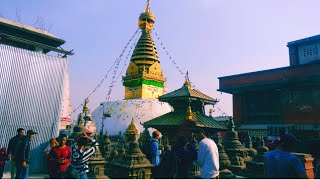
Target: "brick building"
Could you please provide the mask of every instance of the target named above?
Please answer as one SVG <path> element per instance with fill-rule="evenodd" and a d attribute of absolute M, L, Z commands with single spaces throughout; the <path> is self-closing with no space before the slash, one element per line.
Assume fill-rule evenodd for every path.
<path fill-rule="evenodd" d="M 287 43 L 289 51 L 290 66 L 260 71 L 222 77 L 219 77 L 219 91 L 231 94 L 233 95 L 233 115 L 238 125 L 238 130 L 243 132 L 250 131 L 254 135 L 258 136 L 273 135 L 277 136 L 287 132 L 294 132 L 299 138 L 306 139 L 320 139 L 320 75 L 320 35 L 319 35 Z"/>

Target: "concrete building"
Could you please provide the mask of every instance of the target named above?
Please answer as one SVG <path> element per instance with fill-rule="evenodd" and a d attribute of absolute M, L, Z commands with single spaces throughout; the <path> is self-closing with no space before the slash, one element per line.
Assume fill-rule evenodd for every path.
<path fill-rule="evenodd" d="M 73 54 L 64 50 L 60 47 L 65 41 L 45 31 L 1 18 L 0 19 L 0 129 L 2 133 L 0 140 L 0 147 L 7 146 L 10 138 L 16 135 L 16 130 L 20 127 L 26 130 L 32 129 L 39 133 L 31 143 L 31 153 L 32 159 L 30 167 L 30 172 L 40 172 L 44 166 L 44 162 L 43 150 L 47 147 L 49 139 L 57 136 L 60 128 L 60 121 L 63 109 L 63 97 L 68 85 L 68 60 L 66 56 Z M 58 56 L 47 55 L 50 52 L 57 52 Z M 60 57 L 63 54 L 64 58 Z"/>

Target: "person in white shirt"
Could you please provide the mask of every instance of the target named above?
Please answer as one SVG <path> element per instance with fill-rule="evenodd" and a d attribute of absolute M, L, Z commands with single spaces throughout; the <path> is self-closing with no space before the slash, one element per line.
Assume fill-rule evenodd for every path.
<path fill-rule="evenodd" d="M 195 166 L 200 166 L 200 170 L 201 178 L 208 179 L 219 179 L 219 154 L 217 146 L 214 141 L 206 137 L 204 130 L 203 130 L 199 128 L 194 131 L 196 135 L 196 138 L 199 142 L 199 148 L 197 160 L 193 162 Z"/>

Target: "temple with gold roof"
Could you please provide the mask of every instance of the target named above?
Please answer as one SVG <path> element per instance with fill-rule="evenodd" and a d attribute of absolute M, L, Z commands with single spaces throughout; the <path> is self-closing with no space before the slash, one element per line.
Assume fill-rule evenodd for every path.
<path fill-rule="evenodd" d="M 219 100 L 212 98 L 193 88 L 189 79 L 187 71 L 185 82 L 181 88 L 174 91 L 170 93 L 160 96 L 159 99 L 160 101 L 169 103 L 174 109 L 174 111 L 168 113 L 153 119 L 144 123 L 145 126 L 154 128 L 158 130 L 165 136 L 169 137 L 169 141 L 173 142 L 177 136 L 186 136 L 191 138 L 191 129 L 196 127 L 204 129 L 209 136 L 219 131 L 223 131 L 227 129 L 225 125 L 217 121 L 211 116 L 205 115 L 205 105 L 215 105 Z"/>

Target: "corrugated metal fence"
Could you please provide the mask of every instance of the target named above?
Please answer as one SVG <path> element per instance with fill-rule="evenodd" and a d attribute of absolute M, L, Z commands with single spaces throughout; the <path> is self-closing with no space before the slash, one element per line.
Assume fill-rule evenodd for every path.
<path fill-rule="evenodd" d="M 58 135 L 61 112 L 62 99 L 66 73 L 68 69 L 68 59 L 55 57 L 41 53 L 22 49 L 6 45 L 0 44 L 0 147 L 7 147 L 10 138 L 16 135 L 16 130 L 21 127 L 27 130 L 32 129 L 39 133 L 31 143 L 32 154 L 30 168 L 30 172 L 38 172 L 44 169 L 44 160 L 43 151 L 48 144 L 49 139 Z"/>

